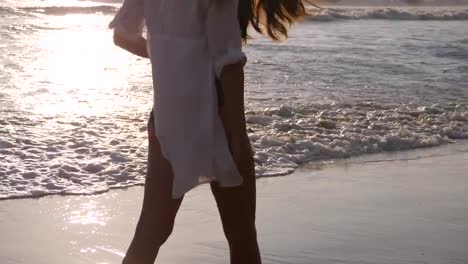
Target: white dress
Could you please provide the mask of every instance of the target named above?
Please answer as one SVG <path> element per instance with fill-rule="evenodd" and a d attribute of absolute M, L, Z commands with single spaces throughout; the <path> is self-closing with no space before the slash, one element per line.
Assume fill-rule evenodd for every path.
<path fill-rule="evenodd" d="M 172 194 L 173 198 L 179 198 L 198 184 L 215 180 L 220 186 L 228 187 L 241 185 L 242 179 L 230 153 L 221 120 L 218 114 L 218 107 L 215 83 L 215 77 L 220 75 L 222 68 L 226 65 L 246 60 L 242 47 L 241 35 L 237 17 L 238 0 L 126 0 L 109 26 L 113 28 L 130 41 L 141 36 L 145 22 L 148 33 L 148 48 L 151 60 L 154 89 L 154 104 L 155 132 L 160 142 L 163 156 L 172 164 L 174 178 Z"/>

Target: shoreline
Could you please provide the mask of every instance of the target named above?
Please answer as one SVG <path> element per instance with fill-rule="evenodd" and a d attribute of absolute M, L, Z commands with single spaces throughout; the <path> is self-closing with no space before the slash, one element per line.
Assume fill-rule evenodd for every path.
<path fill-rule="evenodd" d="M 468 263 L 468 188 L 468 141 L 453 145 L 410 152 L 386 153 L 357 157 L 321 167 L 305 167 L 286 177 L 274 177 L 262 178 L 257 181 L 258 196 L 257 227 L 264 263 L 326 264 L 331 263 L 351 264 L 364 263 Z M 0 264 L 24 263 L 44 264 L 67 263 L 73 264 L 90 263 L 110 264 L 119 262 L 131 238 L 140 209 L 143 188 L 139 186 L 121 190 L 112 190 L 104 194 L 81 196 L 48 196 L 37 199 L 0 200 Z M 187 194 L 177 217 L 174 232 L 162 249 L 157 263 L 227 263 L 228 251 L 214 201 L 207 185 L 202 185 Z"/>
<path fill-rule="evenodd" d="M 468 139 L 459 139 L 451 143 L 449 143 L 435 146 L 421 147 L 399 150 L 388 150 L 379 152 L 359 154 L 359 155 L 342 158 L 328 158 L 312 160 L 303 164 L 298 164 L 297 168 L 291 168 L 292 172 L 282 172 L 274 174 L 258 175 L 256 179 L 283 177 L 290 176 L 298 171 L 310 169 L 323 168 L 329 166 L 333 166 L 341 164 L 353 163 L 357 161 L 366 161 L 370 162 L 381 161 L 378 157 L 403 157 L 403 160 L 408 159 L 412 156 L 424 155 L 424 153 L 433 153 L 430 155 L 441 155 L 437 153 L 442 153 L 447 150 L 450 151 L 459 147 L 468 149 Z M 96 191 L 92 193 L 45 193 L 38 195 L 30 195 L 7 197 L 0 197 L 0 203 L 3 201 L 13 200 L 36 199 L 46 198 L 50 196 L 54 197 L 83 196 L 90 196 L 104 194 L 116 190 L 126 190 L 131 188 L 144 186 L 144 182 L 123 187 L 111 186 L 107 190 Z"/>

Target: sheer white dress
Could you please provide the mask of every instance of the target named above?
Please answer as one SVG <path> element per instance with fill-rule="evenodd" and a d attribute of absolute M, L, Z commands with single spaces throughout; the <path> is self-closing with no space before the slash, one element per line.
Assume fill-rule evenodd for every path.
<path fill-rule="evenodd" d="M 109 26 L 122 36 L 130 41 L 140 37 L 145 23 L 147 30 L 147 44 L 152 66 L 154 93 L 154 106 L 155 132 L 160 142 L 163 156 L 172 164 L 174 178 L 172 194 L 173 198 L 179 198 L 198 184 L 215 180 L 221 187 L 239 186 L 243 182 L 230 153 L 221 120 L 218 114 L 218 107 L 215 83 L 215 76 L 219 76 L 224 66 L 247 60 L 242 50 L 241 36 L 237 16 L 238 0 L 126 0 Z"/>

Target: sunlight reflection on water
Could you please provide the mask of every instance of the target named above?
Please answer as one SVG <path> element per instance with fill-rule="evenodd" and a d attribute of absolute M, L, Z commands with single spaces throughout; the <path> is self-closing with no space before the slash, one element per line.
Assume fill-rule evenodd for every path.
<path fill-rule="evenodd" d="M 65 216 L 67 222 L 71 224 L 79 224 L 83 225 L 96 224 L 101 226 L 105 226 L 109 219 L 108 213 L 110 209 L 102 207 L 102 203 L 98 203 L 98 202 L 94 200 L 90 200 L 81 204 L 73 206 L 78 208 L 69 212 L 70 215 Z M 101 207 L 98 206 L 101 205 Z"/>
<path fill-rule="evenodd" d="M 118 107 L 126 103 L 128 99 L 123 88 L 130 78 L 125 72 L 115 70 L 124 68 L 129 62 L 127 54 L 117 52 L 112 46 L 110 34 L 102 34 L 102 29 L 90 30 L 86 24 L 103 22 L 100 20 L 87 21 L 83 15 L 64 16 L 59 23 L 78 25 L 89 30 L 79 28 L 73 31 L 56 31 L 40 35 L 38 42 L 39 55 L 28 67 L 27 71 L 35 71 L 40 70 L 41 74 L 37 75 L 33 78 L 35 83 L 44 83 L 44 92 L 29 98 L 34 112 L 47 115 L 65 114 L 96 115 L 101 115 L 112 112 Z M 79 24 L 78 21 L 86 21 L 85 25 Z"/>

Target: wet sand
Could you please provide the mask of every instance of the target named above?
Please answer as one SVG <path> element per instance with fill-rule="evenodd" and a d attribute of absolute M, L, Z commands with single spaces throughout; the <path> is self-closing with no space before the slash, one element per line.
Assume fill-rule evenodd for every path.
<path fill-rule="evenodd" d="M 468 263 L 468 141 L 438 148 L 374 155 L 338 161 L 331 165 L 310 165 L 286 177 L 258 179 L 258 232 L 264 263 L 318 264 L 415 263 Z M 126 190 L 114 190 L 105 194 L 89 196 L 51 196 L 38 199 L 8 200 L 0 202 L 0 264 L 22 263 L 35 264 L 119 263 L 130 240 L 141 205 L 142 187 L 133 187 Z M 186 196 L 179 213 L 173 235 L 162 249 L 157 263 L 228 263 L 228 253 L 214 201 L 207 185 L 196 188 Z"/>

